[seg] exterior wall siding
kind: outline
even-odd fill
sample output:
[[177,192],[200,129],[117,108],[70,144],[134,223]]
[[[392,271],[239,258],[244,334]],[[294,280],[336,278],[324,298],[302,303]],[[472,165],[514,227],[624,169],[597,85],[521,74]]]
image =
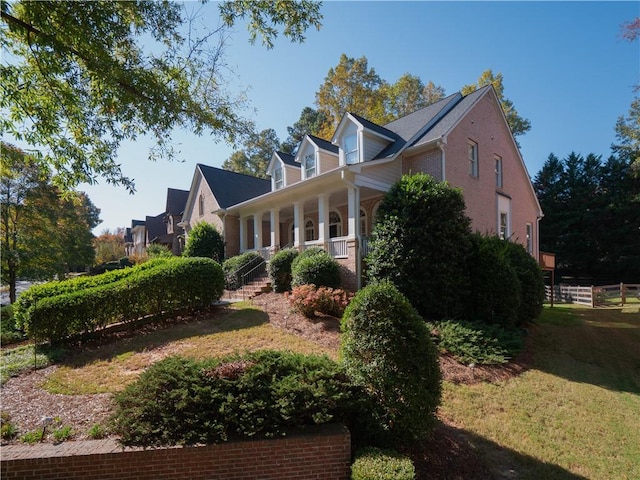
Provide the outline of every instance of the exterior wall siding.
[[339,157],[325,153],[321,151],[319,155],[319,163],[318,167],[319,173],[324,173],[335,169],[339,167]]
[[402,170],[403,175],[408,175],[418,173],[425,173],[430,175],[439,181],[443,181],[442,160],[442,151],[438,148],[404,158],[402,162]]
[[385,148],[389,143],[377,137],[369,135],[364,135],[364,145],[363,150],[364,160],[368,161],[372,159]]
[[[497,192],[511,198],[511,239],[526,246],[526,223],[532,223],[534,231],[534,248],[537,248],[537,204],[525,171],[522,167],[518,154],[497,105],[486,94],[462,120],[449,135],[445,146],[446,172],[446,179],[452,186],[462,188],[465,199],[466,212],[472,221],[472,229],[481,233],[498,234]],[[478,177],[473,177],[469,174],[468,145],[469,140],[478,144]],[[503,180],[503,188],[496,187],[495,160],[496,154],[502,158]],[[537,259],[538,253],[536,249],[533,254]]]
[[[193,197],[194,204],[191,207],[190,215],[188,219],[182,219],[188,221],[190,228],[192,228],[199,222],[205,221],[215,226],[219,232],[223,232],[223,226],[222,221],[218,215],[212,213],[220,208],[213,194],[204,179],[201,176],[196,188],[196,193]],[[201,195],[203,195],[204,201],[203,215],[200,215],[199,208],[199,200]]]

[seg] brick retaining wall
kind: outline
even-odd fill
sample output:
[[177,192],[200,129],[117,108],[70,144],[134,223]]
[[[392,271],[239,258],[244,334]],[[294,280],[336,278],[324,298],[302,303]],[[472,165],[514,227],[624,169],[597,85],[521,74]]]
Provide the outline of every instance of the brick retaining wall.
[[351,448],[349,431],[345,426],[333,424],[306,428],[279,439],[231,442],[208,446],[153,449],[121,449],[111,441],[68,442],[59,445],[3,446],[1,450],[0,475],[2,479],[19,479],[66,480],[85,479],[120,480],[131,479],[148,480],[177,479],[237,480],[326,479],[350,479]]

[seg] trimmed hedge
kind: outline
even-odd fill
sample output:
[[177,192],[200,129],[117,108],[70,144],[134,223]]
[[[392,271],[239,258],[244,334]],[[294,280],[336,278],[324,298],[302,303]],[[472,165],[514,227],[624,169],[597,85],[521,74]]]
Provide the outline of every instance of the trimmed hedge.
[[291,290],[292,272],[292,264],[299,254],[298,250],[294,248],[286,248],[277,252],[271,259],[268,266],[268,271],[274,292],[281,293]]
[[127,446],[158,446],[208,444],[243,438],[273,437],[285,435],[287,430],[294,427],[343,421],[351,403],[362,394],[350,385],[341,365],[324,356],[308,356],[286,352],[262,351],[201,361],[172,357],[157,362],[142,373],[138,380],[115,395],[116,409],[111,421],[111,431],[119,436],[121,444]]
[[351,480],[415,480],[415,468],[411,459],[399,453],[389,450],[383,450],[372,447],[367,447],[357,452],[355,456],[355,460],[351,468]]
[[135,320],[143,316],[177,311],[187,308],[200,308],[218,300],[223,294],[224,280],[220,265],[210,259],[174,257],[159,259],[131,268],[112,272],[83,281],[70,280],[34,287],[23,294],[16,303],[15,316],[29,336],[47,340],[52,343],[57,343],[70,336],[92,332],[103,328],[112,323]]

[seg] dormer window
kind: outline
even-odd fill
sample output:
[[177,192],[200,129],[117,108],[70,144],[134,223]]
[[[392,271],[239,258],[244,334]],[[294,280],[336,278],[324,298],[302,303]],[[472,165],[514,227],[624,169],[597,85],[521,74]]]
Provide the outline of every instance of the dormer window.
[[346,164],[353,164],[358,163],[359,159],[358,157],[357,136],[355,133],[344,138],[344,146],[345,158]]
[[276,190],[283,188],[284,184],[283,177],[283,173],[282,168],[276,168],[274,171],[274,185]]
[[314,153],[310,153],[304,157],[305,178],[310,178],[314,176],[315,176],[316,172],[315,157]]

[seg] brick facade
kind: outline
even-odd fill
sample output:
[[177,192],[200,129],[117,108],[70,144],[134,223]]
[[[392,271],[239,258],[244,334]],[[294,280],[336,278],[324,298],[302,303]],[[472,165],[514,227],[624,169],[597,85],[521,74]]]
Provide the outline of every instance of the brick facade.
[[[37,446],[3,446],[0,473],[2,479],[74,480],[79,479],[157,480],[182,478],[187,479],[251,480],[322,479],[332,480],[349,479],[351,458],[350,437],[348,429],[341,424],[310,427],[280,439],[233,442],[207,446],[154,449],[117,449],[113,441],[105,452],[87,447],[83,450],[80,444],[91,444],[91,442],[67,442],[63,448],[64,453],[55,453],[56,445],[45,451]],[[31,455],[24,455],[25,448],[32,451]],[[74,447],[79,450],[73,454]]]

